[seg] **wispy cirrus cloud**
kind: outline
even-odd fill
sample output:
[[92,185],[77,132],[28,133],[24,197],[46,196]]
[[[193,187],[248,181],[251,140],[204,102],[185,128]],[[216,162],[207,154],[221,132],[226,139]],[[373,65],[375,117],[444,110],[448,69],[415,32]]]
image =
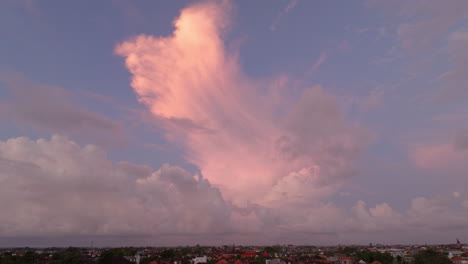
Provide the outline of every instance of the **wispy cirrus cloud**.
[[280,11],[274,20],[271,24],[269,28],[270,31],[276,31],[279,23],[280,23],[281,19],[293,10],[297,5],[299,1],[300,0],[289,0],[288,4]]
[[321,52],[319,56],[319,57],[305,74],[304,78],[306,78],[314,74],[320,67],[323,63],[325,63],[328,57],[327,53],[325,52]]
[[[438,101],[457,101],[461,99],[468,99],[468,51],[468,28],[451,33],[448,39],[448,43],[446,49],[450,64],[450,68],[448,71],[441,74],[438,79],[443,86],[437,95]],[[468,15],[468,8],[467,13]]]
[[405,1],[392,1],[370,0],[373,6],[385,8],[385,12],[391,16],[395,24],[396,40],[392,52],[394,58],[410,58],[411,72],[422,74],[431,71],[432,66],[445,64],[444,60],[440,61],[437,56],[448,58],[449,65],[437,76],[428,77],[438,80],[440,86],[435,92],[431,93],[432,102],[452,102],[467,98],[466,60],[467,48],[467,29],[468,2],[461,0],[438,1],[434,0],[426,1],[415,0]]

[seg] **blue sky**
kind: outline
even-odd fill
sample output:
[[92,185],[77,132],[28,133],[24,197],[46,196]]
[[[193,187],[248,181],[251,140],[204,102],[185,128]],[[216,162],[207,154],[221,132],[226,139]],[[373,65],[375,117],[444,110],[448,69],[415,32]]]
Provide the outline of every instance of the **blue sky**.
[[[8,232],[10,221],[0,217],[0,237],[13,237],[22,243],[32,243],[30,237],[67,236],[98,236],[105,240],[114,235],[133,237],[146,233],[167,238],[167,244],[176,244],[195,229],[200,229],[193,240],[209,243],[235,241],[266,243],[250,234],[271,233],[270,241],[303,243],[418,242],[450,242],[455,234],[467,235],[468,195],[465,191],[468,154],[468,93],[466,71],[468,33],[468,5],[462,0],[438,1],[316,1],[102,1],[8,0],[0,3],[0,162],[0,174],[5,188],[18,191],[4,192],[2,199],[18,202],[8,210],[20,224],[28,217],[38,221],[22,224]],[[107,194],[95,196],[97,214],[60,229],[52,224],[43,226],[43,219],[55,215],[45,194],[36,194],[41,202],[36,204],[22,194],[25,190],[23,165],[38,167],[37,176],[46,171],[52,174],[39,187],[67,190],[72,182],[87,182],[79,170],[68,175],[71,167],[59,172],[52,169],[55,163],[42,161],[45,155],[56,162],[62,157],[78,168],[89,166],[89,171],[104,171],[89,178]],[[219,229],[214,234],[185,211],[167,215],[152,212],[158,207],[166,213],[193,199],[201,215],[207,215]],[[184,186],[184,176],[200,193],[174,198],[169,186]],[[135,223],[103,205],[118,202],[124,210],[147,220]],[[130,223],[125,228],[118,224],[107,226],[101,222],[111,217]],[[333,235],[304,238],[303,233],[322,231]],[[96,164],[87,162],[87,145],[99,149],[90,155]],[[109,185],[117,175],[126,175],[119,186]],[[332,224],[326,226],[311,215],[321,215]],[[175,227],[166,222],[172,217],[183,220]],[[90,190],[77,187],[76,197],[82,197]],[[195,51],[200,47],[212,47],[204,54]],[[65,199],[62,206],[81,206]],[[279,219],[274,223],[266,221],[272,214]],[[220,199],[216,205],[206,203],[207,199]],[[392,230],[405,233],[400,236],[391,235]],[[44,208],[40,213],[33,210],[34,206]],[[187,37],[200,42],[185,42]],[[5,164],[16,163],[12,169]],[[229,234],[219,239],[219,233]],[[444,218],[432,214],[452,216]]]

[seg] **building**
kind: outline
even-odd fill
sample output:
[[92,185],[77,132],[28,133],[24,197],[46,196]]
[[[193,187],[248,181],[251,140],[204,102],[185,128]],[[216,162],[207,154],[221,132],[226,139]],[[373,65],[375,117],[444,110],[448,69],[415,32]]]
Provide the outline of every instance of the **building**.
[[468,264],[468,258],[462,257],[455,257],[451,259],[454,264]]

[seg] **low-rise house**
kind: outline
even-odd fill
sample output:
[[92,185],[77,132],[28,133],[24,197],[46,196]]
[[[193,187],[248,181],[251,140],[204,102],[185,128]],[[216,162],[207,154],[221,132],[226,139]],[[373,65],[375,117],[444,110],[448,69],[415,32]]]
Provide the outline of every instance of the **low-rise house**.
[[207,257],[208,256],[199,256],[201,257],[196,257],[192,260],[193,264],[206,263],[208,262]]
[[459,257],[460,256],[465,252],[462,251],[457,250],[453,251],[449,251],[448,253],[448,257],[451,259],[455,257]]
[[267,259],[265,262],[265,264],[285,264],[287,263],[279,259],[275,258],[276,259]]
[[464,257],[454,257],[451,259],[454,264],[468,264],[468,258]]

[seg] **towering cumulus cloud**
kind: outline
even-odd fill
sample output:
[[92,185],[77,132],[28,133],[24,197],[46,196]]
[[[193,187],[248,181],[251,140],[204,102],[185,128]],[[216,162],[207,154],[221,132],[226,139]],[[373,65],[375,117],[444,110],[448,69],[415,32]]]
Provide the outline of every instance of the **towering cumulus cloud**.
[[124,57],[126,66],[132,75],[131,85],[143,103],[147,106],[165,129],[167,138],[175,143],[181,144],[185,151],[187,161],[197,165],[205,178],[221,190],[225,198],[238,205],[253,203],[265,206],[277,205],[279,201],[298,203],[306,202],[331,194],[344,178],[351,174],[353,160],[365,143],[363,132],[359,127],[346,123],[334,97],[326,93],[320,85],[305,90],[296,103],[276,103],[292,101],[286,99],[288,81],[258,81],[250,79],[240,68],[236,55],[227,51],[222,38],[229,23],[229,3],[202,2],[184,9],[174,22],[175,30],[171,36],[159,37],[140,35],[121,44],[116,48],[116,53]]

